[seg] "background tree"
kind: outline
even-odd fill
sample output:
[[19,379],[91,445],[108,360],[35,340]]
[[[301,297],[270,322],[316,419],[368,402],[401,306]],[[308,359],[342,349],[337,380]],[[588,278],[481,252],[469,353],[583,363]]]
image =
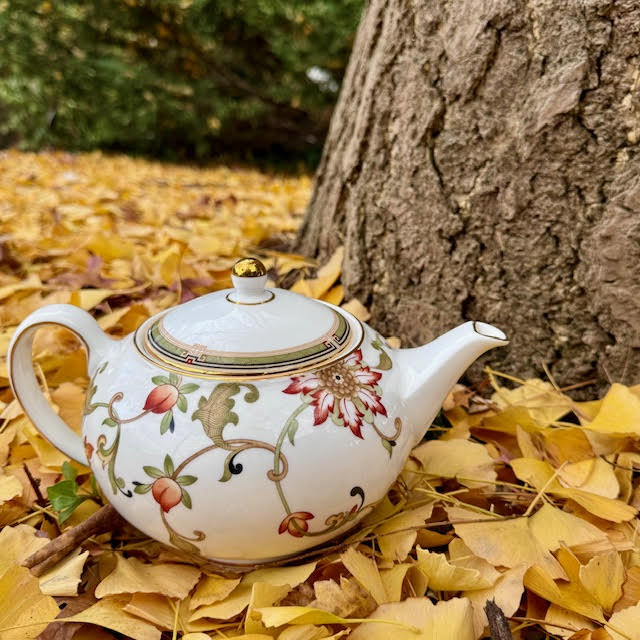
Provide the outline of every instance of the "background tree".
[[89,0],[42,1],[12,0],[0,4],[0,139],[27,149],[48,146],[70,149],[112,149],[170,157],[208,158],[218,151],[291,152],[313,159],[323,140],[346,63],[363,0]]
[[299,239],[299,249],[322,258],[343,242],[347,250],[342,278],[348,292],[371,307],[374,325],[385,334],[398,334],[410,343],[420,343],[468,318],[494,322],[511,334],[511,347],[491,353],[489,363],[525,375],[537,373],[545,362],[561,383],[585,380],[600,366],[613,378],[640,379],[640,164],[637,151],[640,132],[640,5],[632,0],[569,0],[559,3],[542,0],[370,0],[363,16],[317,175],[314,194]]

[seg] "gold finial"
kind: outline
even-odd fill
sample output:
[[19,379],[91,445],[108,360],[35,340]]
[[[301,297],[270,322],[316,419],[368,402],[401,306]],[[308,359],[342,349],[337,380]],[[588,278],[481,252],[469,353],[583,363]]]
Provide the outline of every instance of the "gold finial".
[[263,263],[256,258],[244,258],[237,261],[232,268],[232,275],[240,277],[258,277],[266,275],[267,271]]

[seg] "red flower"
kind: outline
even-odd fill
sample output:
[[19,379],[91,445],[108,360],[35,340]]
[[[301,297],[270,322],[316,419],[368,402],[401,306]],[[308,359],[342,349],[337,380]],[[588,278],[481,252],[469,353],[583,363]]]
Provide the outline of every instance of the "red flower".
[[353,434],[362,439],[361,429],[364,419],[370,422],[373,414],[387,416],[386,410],[382,403],[377,384],[383,373],[370,370],[369,366],[362,366],[362,351],[358,349],[343,360],[334,365],[313,372],[291,377],[291,382],[284,392],[290,394],[300,393],[310,395],[312,399],[311,403],[314,407],[314,425],[319,425],[325,422],[331,411],[334,423],[349,427]]
[[154,481],[152,485],[152,494],[154,499],[158,502],[165,513],[182,501],[182,489],[176,481],[168,477],[161,477]]
[[163,385],[156,386],[149,394],[143,407],[145,411],[149,411],[158,414],[164,413],[172,408],[178,400],[179,395],[179,391],[177,387],[171,384],[161,384]]
[[314,515],[308,512],[300,511],[302,512],[295,512],[288,515],[280,524],[278,531],[279,535],[287,531],[291,535],[295,537],[303,537],[304,533],[308,531],[309,526],[306,521],[314,518]]

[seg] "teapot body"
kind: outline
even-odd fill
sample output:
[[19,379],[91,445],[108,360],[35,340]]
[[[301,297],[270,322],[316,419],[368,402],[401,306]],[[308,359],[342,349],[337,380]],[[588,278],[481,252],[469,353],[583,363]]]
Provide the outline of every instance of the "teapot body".
[[414,441],[406,422],[406,406],[401,396],[402,378],[394,360],[394,352],[380,336],[364,325],[363,341],[348,357],[320,368],[291,375],[244,381],[177,374],[145,359],[130,335],[110,351],[108,359],[95,362],[83,418],[83,438],[88,461],[105,496],[129,523],[157,540],[217,560],[234,563],[261,562],[299,553],[348,530],[380,500],[401,470]]

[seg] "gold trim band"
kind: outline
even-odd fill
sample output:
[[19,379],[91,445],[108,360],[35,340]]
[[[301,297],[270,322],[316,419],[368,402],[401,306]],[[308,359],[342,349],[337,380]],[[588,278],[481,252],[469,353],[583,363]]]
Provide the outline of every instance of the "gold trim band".
[[259,302],[241,302],[230,299],[229,297],[233,291],[228,293],[225,297],[226,300],[234,304],[246,306],[253,306],[258,305],[265,304],[271,301],[275,298],[275,294],[271,291],[267,291],[271,296],[271,297]]

